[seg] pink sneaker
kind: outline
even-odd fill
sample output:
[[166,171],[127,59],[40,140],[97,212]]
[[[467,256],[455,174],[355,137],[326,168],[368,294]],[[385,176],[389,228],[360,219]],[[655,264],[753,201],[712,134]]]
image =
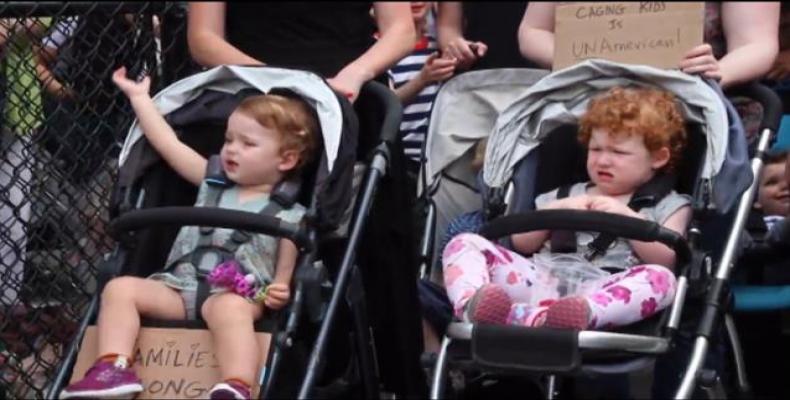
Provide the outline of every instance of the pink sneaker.
[[143,391],[142,383],[132,368],[122,368],[107,361],[103,361],[95,364],[88,370],[83,379],[70,385],[61,391],[60,395],[60,399],[78,398],[106,398],[110,397],[117,398],[123,397],[128,398],[132,398],[138,393]]
[[227,381],[215,384],[209,392],[209,396],[211,400],[246,400],[251,398],[251,392],[249,388],[232,381],[228,382]]
[[510,297],[501,286],[494,284],[487,284],[479,289],[467,303],[466,308],[465,316],[468,321],[475,323],[479,322],[493,324],[505,324],[512,304]]
[[589,328],[590,318],[591,312],[587,301],[581,297],[566,297],[559,300],[548,307],[546,313],[544,327],[582,330]]

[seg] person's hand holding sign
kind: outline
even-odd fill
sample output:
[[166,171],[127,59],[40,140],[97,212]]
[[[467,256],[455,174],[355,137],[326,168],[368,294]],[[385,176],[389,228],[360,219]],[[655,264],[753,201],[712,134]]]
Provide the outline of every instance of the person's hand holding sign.
[[[583,3],[561,2],[530,2],[523,17],[518,36],[521,54],[545,68],[561,69],[590,58],[603,58],[615,61],[673,69],[677,68],[684,72],[714,79],[724,88],[760,79],[771,69],[778,52],[779,2],[646,2],[591,2]],[[700,29],[702,34],[702,45],[697,37]]]
[[721,81],[722,76],[718,61],[713,54],[713,47],[709,44],[705,43],[691,49],[680,63],[679,67],[681,71],[690,74],[699,74],[706,78],[713,79],[717,81]]

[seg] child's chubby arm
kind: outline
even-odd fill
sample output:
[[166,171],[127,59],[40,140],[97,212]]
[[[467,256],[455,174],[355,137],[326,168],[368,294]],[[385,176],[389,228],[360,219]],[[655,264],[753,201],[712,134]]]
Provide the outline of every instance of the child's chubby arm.
[[179,175],[196,186],[200,184],[204,178],[207,162],[201,155],[178,139],[175,133],[157,109],[149,94],[150,86],[150,79],[147,75],[141,82],[132,81],[126,77],[126,67],[121,67],[115,71],[112,77],[114,82],[124,93],[128,97],[143,131],[147,139],[156,150]]
[[289,239],[279,239],[278,256],[274,280],[268,287],[267,295],[264,303],[268,308],[276,310],[283,308],[290,299],[290,285],[298,253],[296,246]]
[[[515,249],[523,254],[531,254],[537,251],[549,238],[550,231],[546,230],[540,230],[512,235],[511,239]],[[555,200],[550,202],[539,208],[539,210],[561,209],[588,210],[591,197],[587,195],[581,195]]]
[[[634,240],[629,240],[633,250],[642,262],[649,264],[656,264],[664,266],[671,269],[675,267],[676,255],[674,250],[659,242],[645,242]],[[643,214],[633,211],[626,205],[616,199],[604,196],[592,196],[590,207],[591,210],[613,213],[640,219],[647,219]],[[690,206],[686,205],[679,208],[663,222],[662,226],[685,236],[686,228],[691,218],[692,212]]]

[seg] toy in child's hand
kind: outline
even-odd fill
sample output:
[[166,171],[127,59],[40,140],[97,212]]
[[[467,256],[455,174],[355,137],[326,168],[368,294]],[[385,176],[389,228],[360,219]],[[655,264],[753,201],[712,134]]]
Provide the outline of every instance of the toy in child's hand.
[[143,76],[141,80],[138,82],[127,78],[127,74],[126,67],[120,67],[113,73],[112,77],[113,81],[124,94],[131,99],[139,95],[148,95],[150,90],[151,80],[149,76]]
[[212,285],[226,288],[235,293],[252,300],[261,303],[266,299],[267,291],[267,286],[260,287],[256,285],[254,275],[250,274],[242,274],[240,266],[236,260],[230,260],[225,262],[218,264],[207,277],[207,281]]
[[126,76],[127,79],[140,83],[145,77],[146,73],[144,70],[143,65],[139,62],[134,62],[131,66],[127,67]]

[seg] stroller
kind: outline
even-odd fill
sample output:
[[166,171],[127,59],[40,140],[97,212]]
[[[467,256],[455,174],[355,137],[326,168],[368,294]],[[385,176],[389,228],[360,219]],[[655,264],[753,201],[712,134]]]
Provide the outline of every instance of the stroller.
[[[737,373],[736,389],[738,393],[745,397],[763,396],[780,397],[787,394],[787,386],[782,379],[781,361],[786,359],[783,355],[790,349],[787,345],[786,314],[790,306],[790,276],[788,270],[790,259],[790,231],[786,220],[769,229],[762,211],[754,208],[744,216],[747,235],[743,251],[738,254],[731,287],[733,304],[724,320],[734,357],[732,364]],[[780,98],[772,92],[766,91],[765,95],[770,102],[770,110],[781,110],[782,105]],[[781,362],[768,364],[761,362],[768,353]],[[764,120],[765,128],[777,128],[779,120]],[[776,162],[775,155],[771,155],[771,150],[764,153],[769,162]],[[758,330],[750,328],[755,326],[760,326]],[[767,148],[773,147],[770,140]]]
[[[693,329],[697,347],[676,396],[687,399],[699,379],[702,387],[720,383],[714,373],[702,369],[707,343],[725,305],[727,273],[743,227],[740,217],[729,228],[728,244],[725,249],[702,248],[701,237],[718,234],[707,228],[707,223],[752,203],[752,176],[760,171],[759,156],[747,170],[748,157],[740,120],[717,87],[681,73],[599,60],[590,60],[547,76],[545,71],[524,70],[518,73],[539,77],[525,87],[515,85],[513,99],[496,113],[482,113],[473,108],[465,111],[466,120],[443,123],[446,104],[464,101],[483,109],[494,103],[485,90],[502,71],[479,71],[458,76],[443,86],[434,105],[426,150],[428,161],[424,167],[423,190],[440,210],[442,186],[451,172],[454,181],[474,182],[476,178],[458,165],[477,139],[488,135],[488,131],[472,131],[464,127],[493,127],[483,169],[482,208],[488,222],[478,233],[490,239],[506,238],[517,232],[547,229],[591,231],[646,241],[659,241],[674,249],[677,255],[678,288],[671,307],[650,318],[612,332],[559,330],[451,322],[448,326],[433,370],[431,398],[444,398],[448,367],[506,375],[527,376],[540,383],[545,398],[557,398],[561,376],[578,376],[582,374],[619,374],[639,370],[660,356],[673,351],[675,334],[682,329]],[[693,217],[685,238],[658,225],[607,214],[561,210],[534,211],[534,197],[553,188],[585,180],[585,153],[576,140],[576,122],[592,96],[615,85],[657,86],[672,91],[680,100],[687,122],[688,148],[676,174],[675,191],[692,196]],[[774,112],[761,89],[742,93],[765,104],[765,121],[773,121]],[[698,313],[682,313],[683,309],[704,303]],[[759,144],[764,147],[773,129],[766,129]],[[687,318],[691,315],[703,315],[700,320]],[[439,232],[426,230],[426,237]],[[495,122],[481,120],[494,116]],[[465,92],[454,91],[462,86]]]
[[[174,83],[157,94],[154,101],[181,139],[205,157],[219,152],[228,115],[247,96],[262,93],[275,93],[300,99],[312,107],[320,124],[321,136],[315,159],[306,166],[302,175],[278,185],[271,195],[283,208],[298,201],[309,210],[300,224],[288,224],[268,214],[256,214],[214,208],[192,207],[197,190],[174,173],[149,146],[136,122],[132,126],[120,156],[118,181],[111,202],[111,231],[119,243],[99,269],[99,286],[85,314],[76,337],[69,347],[46,397],[55,399],[71,374],[88,325],[95,322],[101,290],[108,280],[120,274],[146,276],[163,264],[179,227],[189,225],[220,227],[287,238],[296,243],[299,253],[292,281],[292,301],[285,309],[267,315],[255,324],[256,331],[272,333],[269,353],[259,379],[259,397],[295,397],[312,347],[321,323],[337,314],[337,305],[327,305],[329,295],[346,294],[346,289],[340,281],[334,286],[330,275],[337,275],[334,256],[325,256],[324,248],[336,248],[343,259],[341,271],[352,266],[377,180],[386,170],[386,161],[376,150],[369,166],[357,154],[369,149],[358,149],[361,110],[380,109],[386,123],[371,128],[369,143],[395,136],[400,111],[387,88],[372,81],[363,87],[355,107],[332,91],[321,78],[309,72],[269,67],[220,66]],[[346,373],[366,370],[360,366],[375,358],[370,342],[363,297],[349,303],[355,325],[349,329],[356,334],[352,349],[343,360],[349,364]],[[141,327],[207,329],[203,321],[158,321],[142,318]],[[362,175],[366,174],[364,196],[357,197]],[[342,375],[339,380],[354,380]]]

